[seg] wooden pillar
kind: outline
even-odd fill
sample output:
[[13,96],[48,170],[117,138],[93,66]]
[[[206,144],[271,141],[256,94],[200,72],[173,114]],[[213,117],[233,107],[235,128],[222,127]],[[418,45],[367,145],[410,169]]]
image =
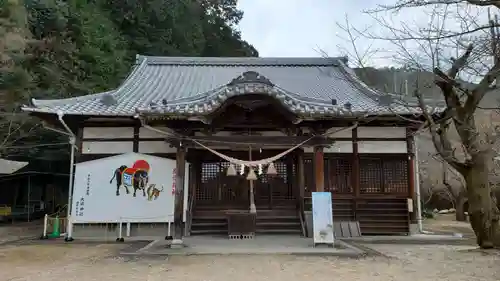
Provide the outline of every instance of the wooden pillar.
[[297,183],[299,191],[299,198],[302,204],[305,196],[305,178],[304,157],[304,153],[303,149],[299,148],[297,152],[297,158],[296,156],[297,162],[297,171],[296,169],[297,175]]
[[296,175],[295,180],[297,199],[297,205],[301,213],[305,212],[304,211],[304,207],[305,187],[305,177],[304,172],[305,174],[304,163],[304,152],[302,148],[298,148],[295,153],[295,165],[296,171],[295,169]]
[[184,199],[184,183],[185,177],[186,155],[186,151],[184,147],[180,146],[181,147],[177,147],[176,160],[176,173],[175,194],[174,203],[175,201],[174,214],[174,240],[182,240],[183,233],[183,217],[184,205],[183,207]]
[[413,132],[409,129],[407,129],[407,142],[408,160],[407,164],[408,168],[407,170],[408,176],[408,197],[412,199],[413,205],[413,212],[410,213],[410,223],[417,223],[417,207],[416,209],[417,204],[416,200],[417,200],[416,196],[415,187],[415,152],[414,137]]
[[315,181],[315,191],[318,192],[323,192],[325,188],[325,180],[324,161],[324,157],[323,146],[315,146],[314,149],[314,159]]
[[353,215],[356,220],[359,220],[359,216],[357,210],[358,210],[358,206],[360,194],[360,162],[358,144],[358,129],[354,128],[352,131],[352,151],[353,149],[352,158],[352,170],[351,179],[352,189],[354,196],[354,200],[353,204],[354,210],[353,209],[354,214]]

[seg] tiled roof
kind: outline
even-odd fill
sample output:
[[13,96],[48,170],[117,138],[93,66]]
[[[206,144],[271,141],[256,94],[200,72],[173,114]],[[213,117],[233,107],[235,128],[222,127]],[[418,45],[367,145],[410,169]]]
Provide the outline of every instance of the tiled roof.
[[410,107],[406,104],[387,103],[387,96],[371,89],[362,82],[346,64],[346,58],[211,58],[189,57],[158,57],[138,56],[136,65],[126,80],[116,89],[106,92],[59,100],[32,100],[32,106],[24,106],[23,110],[32,112],[53,113],[61,112],[68,115],[115,116],[133,116],[137,114],[158,113],[179,116],[203,115],[215,110],[228,98],[235,95],[254,93],[268,94],[276,98],[292,111],[304,118],[324,117],[343,115],[361,115],[368,114],[385,115],[418,113],[417,107]]

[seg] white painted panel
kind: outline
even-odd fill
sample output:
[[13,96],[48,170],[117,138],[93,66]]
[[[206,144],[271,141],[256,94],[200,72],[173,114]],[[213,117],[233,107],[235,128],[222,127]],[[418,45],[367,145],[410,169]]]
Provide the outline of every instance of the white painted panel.
[[[141,127],[139,130],[139,136],[141,139],[144,138],[165,138],[166,136],[166,135],[149,129],[144,127]],[[155,129],[166,132],[165,131],[169,128],[166,127],[154,127]]]
[[175,147],[170,147],[170,146],[167,142],[163,141],[140,141],[139,144],[139,152],[142,153],[173,153],[177,152]]
[[404,141],[358,141],[358,149],[359,153],[407,153],[407,143]]
[[404,127],[358,127],[358,138],[405,138],[406,136],[406,128]]
[[119,142],[120,141],[112,142],[104,142],[82,141],[82,154],[116,154],[132,152],[133,150],[133,141],[127,142],[123,142],[125,141]]
[[304,148],[304,153],[313,153],[314,152],[314,148],[312,147],[304,147],[303,150]]
[[134,137],[134,127],[83,127],[83,138],[86,139],[90,138],[109,139],[132,138]]
[[[257,131],[250,133],[255,136],[285,136],[287,135],[280,131]],[[234,136],[239,134],[229,131],[221,131],[219,132],[214,133],[216,134],[212,134],[212,136]],[[195,136],[207,136],[207,134],[205,134],[202,132],[195,132]]]
[[332,146],[324,148],[324,153],[352,153],[353,151],[353,146],[351,141],[336,141]]
[[[72,205],[72,218],[77,223],[118,222],[173,222],[173,208],[174,200],[172,192],[173,178],[175,178],[174,171],[176,164],[174,160],[136,153],[128,153],[80,163],[76,165],[75,174],[74,195]],[[139,186],[134,197],[134,184],[131,179],[138,169],[143,169],[146,173],[147,182]],[[130,167],[123,173],[115,171],[122,166]],[[156,187],[158,195],[156,199],[153,192]],[[127,187],[129,192],[125,192]],[[119,185],[120,180],[123,184]]]
[[342,127],[336,127],[328,130],[328,132],[333,132],[328,136],[331,138],[352,138],[352,129],[346,129]]

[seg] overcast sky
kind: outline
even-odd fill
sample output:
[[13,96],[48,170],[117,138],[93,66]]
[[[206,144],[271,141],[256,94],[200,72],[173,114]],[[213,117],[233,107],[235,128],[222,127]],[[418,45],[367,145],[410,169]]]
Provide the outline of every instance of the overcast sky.
[[[308,57],[320,55],[319,50],[323,50],[330,56],[346,55],[342,48],[349,48],[349,42],[339,37],[346,37],[345,33],[337,26],[337,22],[344,24],[346,15],[348,15],[350,23],[360,28],[369,25],[373,22],[370,16],[362,11],[384,1],[364,0],[239,0],[239,8],[244,11],[244,17],[240,24],[240,28],[243,38],[255,46],[262,57],[284,57],[288,56],[297,57],[303,56]],[[362,44],[363,40],[358,42]],[[391,0],[383,0],[389,2]]]
[[[346,55],[346,49],[352,52],[351,43],[341,38],[346,38],[345,32],[338,27],[337,23],[343,24],[347,14],[350,24],[360,29],[371,26],[373,33],[389,32],[376,25],[374,19],[362,11],[375,8],[380,4],[392,4],[397,0],[239,0],[239,8],[245,13],[239,27],[243,38],[256,47],[261,57],[308,57],[321,55],[318,50],[322,50],[330,56],[339,56]],[[373,45],[373,49],[384,50],[371,58],[369,64],[380,66],[394,65],[394,61],[388,54],[394,54],[397,48],[389,42],[368,40],[361,38],[356,42],[361,53],[366,46]],[[420,8],[404,10],[396,15],[392,13],[381,14],[377,16],[390,20],[395,27],[402,22],[415,26],[429,23],[429,15]]]

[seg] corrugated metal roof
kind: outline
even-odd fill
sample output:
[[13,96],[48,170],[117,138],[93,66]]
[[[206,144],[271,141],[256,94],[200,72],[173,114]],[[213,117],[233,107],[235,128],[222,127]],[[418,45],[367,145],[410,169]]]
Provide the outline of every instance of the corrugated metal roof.
[[0,174],[11,174],[16,172],[29,164],[28,162],[13,161],[11,160],[4,159],[0,159]]
[[400,114],[417,113],[418,109],[402,104],[389,105],[380,101],[383,94],[371,89],[358,79],[354,72],[346,66],[346,58],[212,58],[190,57],[160,57],[138,56],[136,65],[126,80],[117,89],[107,92],[60,100],[32,100],[33,106],[22,107],[26,111],[52,113],[61,112],[68,115],[133,116],[139,112],[178,115],[200,115],[213,111],[228,98],[235,95],[254,93],[268,94],[277,98],[292,111],[304,117],[368,114]]

